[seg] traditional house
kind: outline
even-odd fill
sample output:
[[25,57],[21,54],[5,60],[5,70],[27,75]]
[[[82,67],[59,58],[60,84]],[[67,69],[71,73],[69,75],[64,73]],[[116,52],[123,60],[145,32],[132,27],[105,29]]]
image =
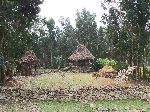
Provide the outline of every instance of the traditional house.
[[40,65],[40,60],[36,57],[35,53],[31,50],[30,50],[25,53],[25,54],[20,60],[16,61],[17,66],[16,71],[18,73],[22,75],[35,75],[37,73],[37,69]]
[[89,72],[93,70],[91,65],[90,62],[92,60],[95,58],[91,53],[84,45],[80,44],[77,46],[77,48],[72,55],[68,58],[69,60],[72,64],[71,70],[73,71],[82,72]]

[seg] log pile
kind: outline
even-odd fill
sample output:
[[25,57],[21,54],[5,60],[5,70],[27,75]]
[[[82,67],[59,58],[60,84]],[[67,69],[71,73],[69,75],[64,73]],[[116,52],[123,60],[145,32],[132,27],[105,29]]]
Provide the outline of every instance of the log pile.
[[117,73],[115,69],[114,69],[110,66],[105,66],[97,72],[93,74],[93,77],[97,77],[95,78],[99,77],[112,78],[114,78],[115,77]]

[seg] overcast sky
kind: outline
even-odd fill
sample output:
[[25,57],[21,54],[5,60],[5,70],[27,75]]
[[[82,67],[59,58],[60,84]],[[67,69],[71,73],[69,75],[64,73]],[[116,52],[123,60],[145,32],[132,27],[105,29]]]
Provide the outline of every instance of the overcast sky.
[[104,12],[102,7],[101,6],[101,1],[104,1],[102,0],[44,0],[44,2],[41,6],[41,10],[40,14],[42,17],[46,17],[48,20],[50,17],[54,18],[54,19],[56,23],[56,25],[59,25],[58,18],[59,20],[60,16],[69,17],[72,25],[75,26],[75,15],[77,10],[81,11],[84,7],[85,8],[91,12],[92,13],[96,13],[97,17],[96,16],[96,20],[99,27],[100,23],[101,17]]

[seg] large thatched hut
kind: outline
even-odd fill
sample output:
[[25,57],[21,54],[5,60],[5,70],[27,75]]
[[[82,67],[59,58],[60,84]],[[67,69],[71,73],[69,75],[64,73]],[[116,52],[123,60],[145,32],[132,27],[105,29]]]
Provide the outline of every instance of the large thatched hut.
[[20,60],[16,61],[17,66],[16,71],[18,73],[22,75],[35,75],[37,71],[37,69],[40,65],[40,60],[36,57],[35,53],[31,50],[30,50],[25,53],[25,54]]
[[92,60],[95,58],[92,54],[84,45],[80,44],[77,46],[77,48],[72,55],[68,58],[71,63],[72,63],[72,68],[71,66],[72,70],[72,71],[83,72],[88,72],[92,71],[92,68],[90,62]]

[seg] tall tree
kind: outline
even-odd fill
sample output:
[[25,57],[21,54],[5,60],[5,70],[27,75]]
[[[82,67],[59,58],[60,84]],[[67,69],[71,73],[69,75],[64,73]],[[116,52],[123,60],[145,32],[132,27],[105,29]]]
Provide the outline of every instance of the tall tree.
[[107,35],[109,36],[111,48],[112,53],[112,57],[121,61],[126,61],[126,59],[131,66],[135,65],[140,66],[141,66],[145,64],[145,60],[147,56],[147,48],[149,45],[149,34],[147,29],[147,24],[149,20],[149,7],[150,3],[148,1],[144,0],[120,0],[118,9],[111,7],[109,10],[109,15],[105,15],[103,19],[105,19],[107,23],[107,28],[108,30]]
[[46,18],[44,18],[38,17],[36,22],[33,23],[35,24],[31,27],[30,32],[32,38],[32,42],[31,49],[34,50],[34,51],[39,59],[44,63],[43,61],[44,59],[43,60],[44,56],[43,58],[44,55],[43,55],[46,48],[44,48],[42,47],[43,43],[42,45],[43,42],[42,39],[48,36],[48,33],[46,25],[47,25],[47,21]]
[[[36,19],[38,12],[39,14],[40,9],[39,5],[43,2],[40,0],[1,0],[0,3],[0,38],[0,52],[2,56],[3,56],[5,60],[14,60],[14,58],[17,59],[23,54],[26,48],[30,45],[31,39],[30,32],[29,34],[29,29],[32,25],[32,24]],[[0,74],[3,75],[5,74]]]
[[94,45],[95,43],[94,50],[95,48],[95,52],[93,53],[95,53],[95,57],[99,58],[102,57],[100,58],[104,58],[108,57],[108,49],[109,51],[108,47],[109,49],[108,45],[109,43],[108,38],[106,34],[106,30],[107,31],[105,27],[104,29],[101,25],[98,30],[98,38],[96,38],[93,44]]
[[137,65],[141,65],[139,64],[143,63],[145,57],[145,53],[146,47],[149,43],[149,38],[148,33],[146,29],[146,25],[149,19],[149,7],[150,3],[146,0],[134,0],[130,1],[126,0],[122,0],[121,5],[120,3],[121,10],[126,12],[126,19],[125,24],[127,28],[128,35],[131,36],[134,41],[134,43],[133,48],[136,49],[136,54],[134,58],[136,58],[133,63]]
[[71,54],[72,52],[75,48],[77,44],[75,33],[75,30],[71,24],[69,18],[62,17],[60,20],[60,22],[62,26],[63,27],[61,36],[57,39],[58,44],[58,48],[59,56],[58,54],[59,58],[61,55],[63,60],[64,59],[63,63],[64,63],[65,66],[67,63],[68,58]]
[[[125,30],[123,26],[124,18],[122,16],[123,14],[117,9],[113,7],[112,6],[109,10],[109,13],[107,21],[107,28],[108,26],[107,34],[109,38],[109,52],[111,57],[114,58],[119,61],[119,60],[124,61],[126,61],[127,57],[127,51],[130,50],[130,46],[126,46],[129,44],[130,40],[131,39],[127,38],[126,34],[124,30]],[[131,42],[130,44],[132,44]]]
[[45,20],[44,24],[45,22],[44,28],[45,26],[44,31],[45,32],[44,36],[39,39],[40,49],[41,49],[42,59],[44,63],[45,67],[51,67],[49,66],[53,67],[53,61],[54,55],[53,57],[56,45],[56,41],[55,30],[55,22],[53,18],[51,18],[47,21]]
[[93,47],[98,47],[94,45],[95,38],[96,40],[98,36],[97,33],[97,25],[95,19],[96,15],[94,14],[92,14],[84,8],[83,10],[82,8],[82,12],[77,12],[76,17],[77,15],[76,20],[76,29],[77,35],[76,33],[79,42],[84,44],[92,51],[90,52],[94,52],[95,48]]
[[[27,28],[30,28],[34,20],[36,20],[36,17],[40,10],[39,5],[43,2],[39,0],[21,0],[23,1],[17,0],[1,0],[0,3],[0,14],[1,12],[0,21],[0,37],[1,35],[0,42],[0,51],[4,56],[6,58],[18,58],[23,52],[23,51],[31,41],[30,35],[28,30],[30,30]],[[15,51],[18,51],[19,49],[20,53],[16,53]]]
[[[51,20],[48,20],[47,24],[48,32],[48,38],[50,39],[48,39],[50,46],[49,45],[48,50],[50,50],[50,63],[51,61],[50,65],[53,66],[53,62],[54,56],[53,55],[55,50],[56,44],[55,31],[54,32],[55,28],[55,22],[53,18],[49,19]],[[49,47],[50,47],[50,48],[49,49]]]

